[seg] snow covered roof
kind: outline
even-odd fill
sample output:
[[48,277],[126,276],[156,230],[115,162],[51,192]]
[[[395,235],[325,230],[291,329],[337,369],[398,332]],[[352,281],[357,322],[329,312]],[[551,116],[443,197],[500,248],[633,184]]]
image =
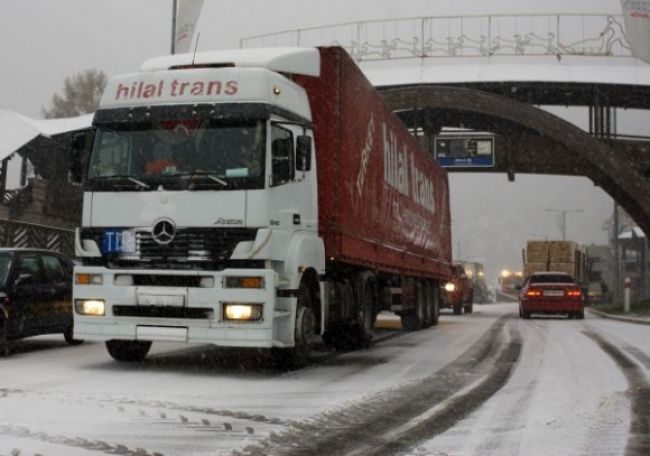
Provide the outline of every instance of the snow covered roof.
[[93,114],[70,118],[60,119],[33,119],[9,110],[0,109],[0,161],[9,156],[35,138],[40,135],[47,137],[68,132],[90,128],[92,123]]
[[317,48],[279,47],[277,48],[242,49],[233,50],[215,51],[206,52],[179,54],[154,58],[145,61],[141,67],[141,71],[156,71],[167,70],[171,67],[177,66],[219,64],[232,64],[238,67],[260,67],[279,72],[293,73],[314,76],[320,76],[320,55]]
[[646,237],[645,236],[644,232],[638,227],[636,226],[629,229],[624,230],[618,237],[618,239],[625,239],[642,238]]

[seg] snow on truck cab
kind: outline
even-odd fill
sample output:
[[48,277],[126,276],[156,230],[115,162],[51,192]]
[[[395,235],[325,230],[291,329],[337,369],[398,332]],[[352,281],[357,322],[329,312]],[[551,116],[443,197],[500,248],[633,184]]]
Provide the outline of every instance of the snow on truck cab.
[[319,334],[329,346],[351,348],[367,345],[371,341],[375,315],[384,308],[396,311],[410,330],[428,326],[437,322],[440,282],[450,278],[450,230],[447,177],[389,109],[344,50],[333,48],[284,48],[175,55],[146,61],[139,73],[118,76],[109,81],[93,120],[94,134],[91,151],[77,140],[73,153],[89,157],[85,168],[82,225],[76,233],[76,253],[83,263],[75,268],[74,299],[74,337],[105,341],[109,354],[119,361],[138,361],[145,357],[153,341],[199,342],[223,346],[272,348],[280,362],[298,366],[307,360],[312,340]]

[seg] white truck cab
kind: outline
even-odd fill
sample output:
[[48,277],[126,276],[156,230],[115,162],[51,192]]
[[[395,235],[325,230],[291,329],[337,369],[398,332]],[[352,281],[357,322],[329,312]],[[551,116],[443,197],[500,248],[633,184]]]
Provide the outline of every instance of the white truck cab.
[[139,72],[110,79],[93,122],[95,133],[85,173],[82,223],[76,234],[76,254],[83,264],[75,268],[74,299],[74,338],[106,341],[111,356],[122,361],[142,360],[153,341],[196,342],[235,347],[283,347],[286,355],[300,357],[306,353],[309,338],[323,329],[318,307],[297,304],[317,299],[301,285],[309,279],[318,291],[319,278],[325,274],[325,250],[318,232],[317,184],[310,107],[305,90],[284,75],[294,73],[316,76],[320,73],[318,49],[282,48],[178,55],[149,60]]

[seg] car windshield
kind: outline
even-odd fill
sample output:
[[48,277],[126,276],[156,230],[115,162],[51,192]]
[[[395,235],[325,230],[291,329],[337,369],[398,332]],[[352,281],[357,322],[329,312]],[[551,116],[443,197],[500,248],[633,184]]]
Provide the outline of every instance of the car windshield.
[[[157,185],[177,186],[180,180],[185,180],[186,185],[204,185],[220,183],[222,188],[261,188],[264,182],[265,123],[261,121],[240,123],[223,123],[214,121],[193,119],[189,120],[168,120],[148,123],[104,125],[98,127],[88,171],[88,184],[91,188],[100,189],[128,188],[155,189]],[[206,179],[201,180],[196,177],[205,175]]]
[[534,284],[545,283],[575,283],[572,277],[568,275],[564,274],[540,274],[538,275],[532,275],[530,278],[530,283],[536,283]]
[[0,252],[0,286],[6,285],[6,281],[8,277],[9,272],[13,255],[8,252]]

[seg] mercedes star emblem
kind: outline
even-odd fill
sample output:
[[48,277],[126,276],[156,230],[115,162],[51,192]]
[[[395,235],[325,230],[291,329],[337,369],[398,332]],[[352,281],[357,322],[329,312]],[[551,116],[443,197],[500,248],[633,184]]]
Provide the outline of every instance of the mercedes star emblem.
[[155,223],[152,230],[152,237],[154,241],[160,245],[166,245],[172,242],[175,236],[176,228],[172,221],[164,219]]

